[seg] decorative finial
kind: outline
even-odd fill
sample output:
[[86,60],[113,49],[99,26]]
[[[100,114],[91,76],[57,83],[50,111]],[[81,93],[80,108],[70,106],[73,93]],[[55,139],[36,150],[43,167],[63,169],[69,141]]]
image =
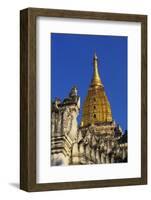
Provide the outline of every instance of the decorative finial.
[[98,58],[96,54],[96,51],[94,54],[94,60],[98,60]]
[[78,96],[78,91],[76,86],[73,86],[69,94],[69,97],[73,97]]
[[96,54],[96,52],[94,53],[93,62],[93,77],[91,83],[92,88],[94,86],[101,86],[102,84],[99,73],[98,68],[98,58]]

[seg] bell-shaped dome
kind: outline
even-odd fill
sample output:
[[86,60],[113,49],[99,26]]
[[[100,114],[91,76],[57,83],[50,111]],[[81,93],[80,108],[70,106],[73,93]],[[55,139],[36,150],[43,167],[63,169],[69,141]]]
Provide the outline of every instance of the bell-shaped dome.
[[105,92],[104,87],[101,81],[98,68],[98,59],[95,53],[93,60],[93,75],[91,83],[89,88],[87,97],[86,98],[83,106],[82,121],[82,126],[86,126],[88,125],[100,123],[105,122],[112,122],[112,114],[110,104],[107,97]]

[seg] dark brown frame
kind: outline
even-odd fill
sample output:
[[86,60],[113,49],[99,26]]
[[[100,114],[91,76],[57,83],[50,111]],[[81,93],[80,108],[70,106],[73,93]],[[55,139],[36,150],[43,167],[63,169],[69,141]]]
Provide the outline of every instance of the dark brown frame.
[[[20,17],[20,188],[26,191],[38,191],[55,190],[70,189],[93,188],[113,186],[138,185],[147,184],[147,16],[145,15],[125,14],[109,13],[95,12],[64,10],[45,9],[35,8],[28,8],[20,11]],[[87,181],[50,183],[38,184],[36,182],[36,19],[38,16],[53,17],[71,18],[97,20],[123,21],[134,22],[141,22],[141,178],[114,179],[112,180],[91,180]]]

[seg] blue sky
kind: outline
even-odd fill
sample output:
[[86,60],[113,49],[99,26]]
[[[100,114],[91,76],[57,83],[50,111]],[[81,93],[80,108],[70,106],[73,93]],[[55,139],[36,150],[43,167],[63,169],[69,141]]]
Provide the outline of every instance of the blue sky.
[[99,70],[102,82],[103,82],[105,90],[111,106],[113,118],[118,124],[120,124],[123,130],[127,129],[127,48],[128,42],[127,37],[123,36],[111,36],[95,35],[91,35],[69,34],[53,33],[50,35],[51,43],[51,98],[59,97],[63,100],[66,96],[67,97],[70,91],[73,86],[77,86],[78,90],[78,93],[81,98],[81,107],[80,114],[78,118],[79,122],[81,118],[82,106],[88,90],[91,81],[93,69],[93,56],[96,51],[99,61]]

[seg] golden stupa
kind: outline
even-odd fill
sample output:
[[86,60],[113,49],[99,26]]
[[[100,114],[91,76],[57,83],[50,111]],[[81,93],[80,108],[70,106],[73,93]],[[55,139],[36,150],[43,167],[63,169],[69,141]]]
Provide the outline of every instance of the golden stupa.
[[95,53],[93,60],[93,78],[92,78],[90,86],[88,90],[88,94],[86,98],[83,106],[83,110],[82,117],[81,126],[86,126],[94,124],[98,124],[106,122],[112,122],[112,114],[110,104],[107,97],[105,92],[104,87],[100,78],[99,72],[98,69],[98,59]]

